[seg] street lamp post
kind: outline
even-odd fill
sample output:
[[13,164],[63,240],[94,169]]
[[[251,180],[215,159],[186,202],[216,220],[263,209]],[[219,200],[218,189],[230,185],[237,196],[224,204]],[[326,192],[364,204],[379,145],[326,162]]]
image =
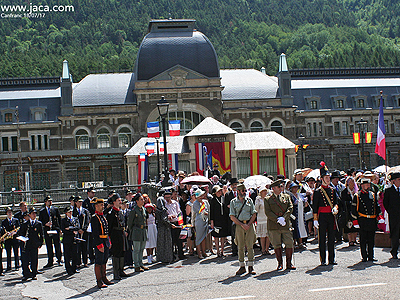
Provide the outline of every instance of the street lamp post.
[[303,170],[304,166],[304,155],[303,150],[304,152],[303,145],[304,147],[304,142],[305,136],[304,138],[303,134],[299,134],[301,135],[298,138],[299,142],[300,140],[300,144],[299,146],[301,149],[301,160],[302,164],[301,167]]
[[169,177],[168,172],[168,155],[167,151],[166,130],[166,118],[168,115],[169,104],[168,101],[166,101],[164,96],[162,96],[160,101],[157,104],[157,108],[161,119],[163,136],[164,148],[164,179],[162,183],[162,186],[167,186],[168,184]]
[[360,137],[361,141],[362,154],[361,157],[362,161],[361,162],[361,167],[364,171],[366,168],[365,164],[364,149],[364,137],[365,139],[364,127],[368,122],[363,120],[363,118],[361,118],[359,122],[357,124],[359,127],[359,131],[361,135]]
[[156,138],[157,155],[157,173],[156,182],[157,184],[160,180],[160,157],[159,148],[160,150],[159,145],[159,140],[160,139]]

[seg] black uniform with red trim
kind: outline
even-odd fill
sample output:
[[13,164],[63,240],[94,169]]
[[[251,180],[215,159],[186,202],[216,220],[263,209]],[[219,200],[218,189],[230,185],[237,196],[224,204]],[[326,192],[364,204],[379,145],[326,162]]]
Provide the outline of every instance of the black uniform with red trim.
[[377,228],[377,219],[380,215],[381,211],[374,194],[372,191],[363,191],[363,190],[354,195],[352,206],[352,214],[357,217],[358,223],[360,227],[359,231],[360,241],[360,248],[363,261],[373,261],[374,257],[374,244],[375,232]]
[[[97,212],[92,216],[91,221],[92,234],[95,252],[95,264],[102,265],[106,264],[109,254],[110,242],[109,238],[108,223],[102,212]],[[104,247],[104,253],[98,250]]]
[[[332,213],[332,207],[338,204],[338,200],[335,191],[329,186],[322,186],[314,191],[313,200],[313,213],[318,214],[319,230],[318,234],[319,240],[319,247],[321,264],[326,264],[326,231],[328,234],[328,260],[330,264],[335,264],[334,242],[335,244],[335,230],[336,226],[335,217]],[[332,205],[331,206],[327,198],[328,197]]]

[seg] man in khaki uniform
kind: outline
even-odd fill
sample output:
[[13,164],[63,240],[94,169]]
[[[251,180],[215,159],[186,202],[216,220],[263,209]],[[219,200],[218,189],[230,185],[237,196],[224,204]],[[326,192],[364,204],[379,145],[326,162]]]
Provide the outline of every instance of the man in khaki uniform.
[[240,269],[236,273],[236,275],[241,275],[246,272],[244,259],[245,253],[245,246],[247,247],[248,255],[248,273],[254,275],[256,274],[254,270],[254,253],[253,246],[256,240],[255,228],[253,223],[256,218],[256,212],[252,199],[246,196],[246,189],[243,183],[237,186],[237,197],[231,200],[230,205],[230,218],[236,224],[235,241],[236,245],[237,243]]
[[282,193],[283,189],[283,180],[280,179],[273,182],[271,186],[273,194],[265,199],[264,202],[265,213],[267,217],[267,221],[268,235],[273,246],[278,264],[277,270],[283,270],[282,251],[282,243],[285,244],[286,260],[286,269],[291,270],[297,269],[292,265],[293,243],[293,236],[291,230],[290,216],[293,210],[293,205],[289,195]]

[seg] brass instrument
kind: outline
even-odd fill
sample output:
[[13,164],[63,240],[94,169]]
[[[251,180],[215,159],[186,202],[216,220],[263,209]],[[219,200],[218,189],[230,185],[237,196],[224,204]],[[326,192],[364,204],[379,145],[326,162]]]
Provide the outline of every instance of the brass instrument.
[[20,228],[19,226],[18,228],[16,228],[10,231],[5,233],[0,239],[0,243],[12,238],[13,238],[13,237],[17,232]]

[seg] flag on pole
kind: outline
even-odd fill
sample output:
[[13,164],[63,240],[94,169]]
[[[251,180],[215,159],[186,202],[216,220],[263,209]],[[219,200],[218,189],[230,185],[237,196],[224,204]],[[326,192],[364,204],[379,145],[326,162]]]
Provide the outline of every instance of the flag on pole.
[[366,132],[365,135],[365,142],[367,143],[371,143],[372,141],[372,132]]
[[183,225],[184,222],[182,213],[179,213],[177,218],[178,220],[178,224],[179,226]]
[[259,173],[259,150],[250,150],[250,175],[258,175]]
[[169,135],[172,136],[179,136],[180,134],[180,120],[172,120],[170,121],[169,122]]
[[378,125],[377,136],[377,140],[376,144],[375,153],[382,157],[385,161],[386,159],[386,152],[385,135],[386,133],[384,120],[383,109],[383,103],[382,90],[381,92],[380,105],[379,112]]
[[158,138],[160,137],[160,133],[159,122],[147,122],[147,129],[148,137],[151,138]]
[[200,208],[199,213],[199,214],[203,212],[205,209],[205,203],[203,202]]
[[196,165],[196,169],[199,174],[202,175],[204,174],[205,167],[204,154],[204,144],[202,143],[196,143],[195,146],[195,151]]
[[147,142],[145,146],[146,152],[147,150],[147,155],[150,156],[154,154],[155,152],[155,143],[153,142]]
[[159,154],[164,154],[164,144],[165,143],[161,142],[159,144]]
[[276,153],[277,167],[277,173],[286,177],[285,166],[285,149],[276,149]]
[[354,144],[360,144],[360,133],[353,133],[353,140]]
[[168,154],[169,166],[169,170],[173,169],[173,170],[177,171],[179,169],[178,164],[178,154]]
[[303,146],[304,151],[309,145],[310,144],[306,144],[304,145]]
[[299,147],[299,145],[295,145],[295,151],[297,154]]
[[147,180],[147,164],[148,162],[147,157],[145,153],[141,153],[139,156],[138,165],[138,184],[140,184],[145,183],[143,182]]

